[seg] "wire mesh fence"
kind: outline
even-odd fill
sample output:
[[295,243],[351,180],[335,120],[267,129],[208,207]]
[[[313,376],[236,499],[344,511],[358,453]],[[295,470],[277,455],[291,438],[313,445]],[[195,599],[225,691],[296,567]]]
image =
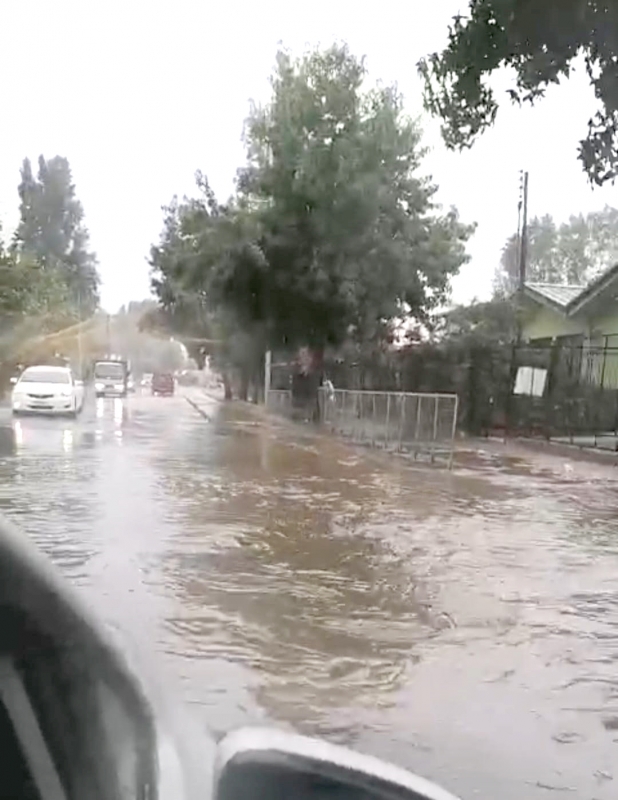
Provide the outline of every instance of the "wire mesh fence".
[[266,404],[268,410],[287,416],[291,414],[292,408],[292,396],[290,390],[270,389],[267,391]]
[[[469,434],[535,437],[618,451],[618,333],[592,337],[579,335],[542,339],[518,344],[473,338],[401,348],[378,360],[373,356],[325,360],[323,373],[338,392],[349,391],[351,395],[335,394],[334,408],[325,408],[322,396],[319,415],[316,409],[316,386],[306,379],[306,386],[294,386],[294,366],[290,358],[273,372],[273,386],[278,390],[293,389],[272,399],[271,406],[298,420],[326,418],[331,426],[350,438],[377,443],[389,447],[399,447],[399,424],[401,428],[401,449],[420,447],[434,441],[434,450],[441,450],[444,441],[442,416],[448,416],[442,400],[438,402],[438,433],[434,440],[425,433],[432,433],[431,400],[421,400],[418,430],[414,430],[417,397],[459,397],[457,427]],[[388,425],[386,421],[389,394]]]
[[[431,461],[438,458],[446,459],[450,467],[452,462],[458,411],[458,396],[454,394],[389,392],[361,390],[336,390],[329,392],[320,388],[318,400],[319,420],[327,430],[358,443],[409,454],[416,458],[426,457]],[[291,390],[268,390],[267,407],[270,411],[295,419],[296,415]]]
[[321,420],[331,431],[357,442],[395,451],[409,453],[415,457],[426,455],[432,461],[438,457],[446,457],[450,465],[452,460],[458,409],[458,396],[453,394],[386,392],[355,390],[336,390],[330,394],[321,389],[320,394]]

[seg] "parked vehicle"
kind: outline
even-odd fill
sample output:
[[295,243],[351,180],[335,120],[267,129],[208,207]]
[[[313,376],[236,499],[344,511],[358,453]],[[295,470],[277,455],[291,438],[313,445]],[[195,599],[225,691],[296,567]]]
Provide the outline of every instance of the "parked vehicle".
[[82,408],[84,399],[84,389],[83,382],[75,378],[70,368],[62,366],[53,366],[41,365],[29,367],[23,371],[19,377],[13,379],[14,387],[12,391],[11,402],[13,414],[62,414],[70,416],[76,416]]
[[115,396],[126,397],[128,391],[129,371],[127,362],[122,360],[107,359],[95,362],[94,369],[94,380],[96,397],[111,396]]
[[171,396],[174,394],[175,386],[174,376],[170,373],[155,373],[152,378],[151,391],[153,396],[157,395],[164,396]]

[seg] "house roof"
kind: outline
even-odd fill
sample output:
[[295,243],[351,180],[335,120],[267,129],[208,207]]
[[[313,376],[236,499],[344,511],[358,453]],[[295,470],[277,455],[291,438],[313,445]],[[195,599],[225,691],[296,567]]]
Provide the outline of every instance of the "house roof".
[[581,293],[585,286],[579,285],[562,285],[539,283],[526,283],[525,287],[528,294],[536,294],[554,304],[564,308]]
[[562,285],[528,282],[524,285],[524,293],[533,300],[549,306],[563,313],[567,316],[571,316],[581,311],[586,305],[613,286],[618,282],[618,263],[601,274],[595,279],[585,286],[577,285]]

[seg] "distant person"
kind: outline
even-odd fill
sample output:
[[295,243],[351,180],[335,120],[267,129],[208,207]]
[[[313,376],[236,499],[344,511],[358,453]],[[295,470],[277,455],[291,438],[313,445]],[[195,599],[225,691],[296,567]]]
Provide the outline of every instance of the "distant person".
[[335,399],[335,388],[332,382],[329,378],[326,378],[323,383],[323,388],[327,399],[330,403],[334,403]]

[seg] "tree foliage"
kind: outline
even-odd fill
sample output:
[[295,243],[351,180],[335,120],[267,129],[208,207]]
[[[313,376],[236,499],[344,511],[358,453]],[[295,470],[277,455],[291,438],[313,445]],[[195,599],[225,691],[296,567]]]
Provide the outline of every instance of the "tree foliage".
[[447,146],[457,149],[471,145],[478,135],[494,123],[499,103],[488,81],[491,74],[501,67],[509,67],[514,75],[514,83],[507,93],[514,103],[533,102],[543,96],[548,86],[570,76],[575,60],[581,55],[600,110],[588,121],[588,135],[580,142],[579,157],[591,181],[599,185],[616,176],[618,167],[618,3],[608,0],[469,0],[468,14],[456,16],[449,29],[448,44],[441,53],[433,53],[418,64],[425,83],[425,99],[427,108],[442,119],[442,133]]
[[468,305],[459,305],[450,310],[444,317],[442,326],[436,331],[438,339],[451,339],[461,346],[466,347],[477,344],[493,345],[501,345],[510,343],[515,337],[517,328],[516,307],[508,298],[496,298],[487,302],[474,301]]
[[460,224],[455,210],[442,216],[434,204],[436,187],[419,173],[423,154],[418,125],[403,114],[401,97],[389,86],[362,91],[366,75],[364,65],[343,47],[332,47],[295,60],[280,52],[272,82],[272,100],[265,108],[254,108],[247,122],[248,165],[240,174],[240,187],[252,206],[259,209],[262,251],[267,265],[260,284],[266,297],[264,316],[275,327],[274,338],[320,345],[344,341],[352,329],[360,338],[371,334],[382,321],[396,315],[404,305],[420,316],[444,300],[450,279],[465,260],[464,244],[471,230]]
[[[529,222],[526,272],[526,280],[533,282],[579,285],[584,285],[604,271],[618,262],[618,210],[607,205],[604,209],[586,214],[572,215],[567,222],[558,225],[550,215],[534,218]],[[517,288],[519,271],[519,236],[515,233],[509,237],[504,246],[500,262],[494,277],[494,290],[499,295],[508,295]]]
[[63,327],[73,321],[66,297],[66,286],[59,280],[56,272],[44,270],[39,263],[28,257],[21,255],[14,246],[6,248],[0,236],[0,360],[10,361],[24,341]]
[[334,47],[296,59],[279,52],[272,80],[272,98],[265,107],[253,107],[246,125],[247,163],[239,172],[236,195],[223,205],[216,200],[205,178],[198,173],[199,198],[173,204],[167,209],[161,241],[151,251],[153,287],[162,306],[182,324],[190,322],[199,329],[213,323],[228,336],[245,334],[242,352],[281,346],[311,345],[319,348],[352,338],[367,338],[405,310],[421,317],[446,299],[450,279],[466,260],[465,243],[473,228],[460,223],[455,209],[442,213],[435,202],[436,187],[419,173],[423,155],[418,125],[403,114],[401,98],[392,87],[364,91],[365,66],[344,47]]
[[7,248],[0,237],[0,315],[6,322],[7,315],[55,318],[58,322],[70,320],[71,316],[67,311],[67,289],[56,271],[46,269],[30,256],[21,254],[15,246]]
[[215,225],[215,218],[219,213],[219,208],[207,183],[198,175],[198,183],[202,191],[200,198],[179,202],[176,197],[164,210],[164,224],[159,243],[151,247],[150,260],[153,290],[159,302],[160,314],[152,310],[144,321],[144,325],[177,332],[195,338],[208,338],[211,334],[211,315],[214,304],[209,297],[213,271],[218,262],[216,255],[209,249],[214,246],[218,254],[220,241]]
[[36,178],[29,159],[24,159],[21,170],[21,181],[18,188],[20,200],[20,221],[15,234],[15,241],[19,254],[34,261],[47,275],[55,274],[58,280],[66,286],[69,302],[84,315],[90,315],[98,305],[98,289],[99,281],[94,254],[88,250],[88,233],[83,220],[84,215],[82,205],[76,197],[69,164],[66,158],[57,156],[48,160],[40,155]]

